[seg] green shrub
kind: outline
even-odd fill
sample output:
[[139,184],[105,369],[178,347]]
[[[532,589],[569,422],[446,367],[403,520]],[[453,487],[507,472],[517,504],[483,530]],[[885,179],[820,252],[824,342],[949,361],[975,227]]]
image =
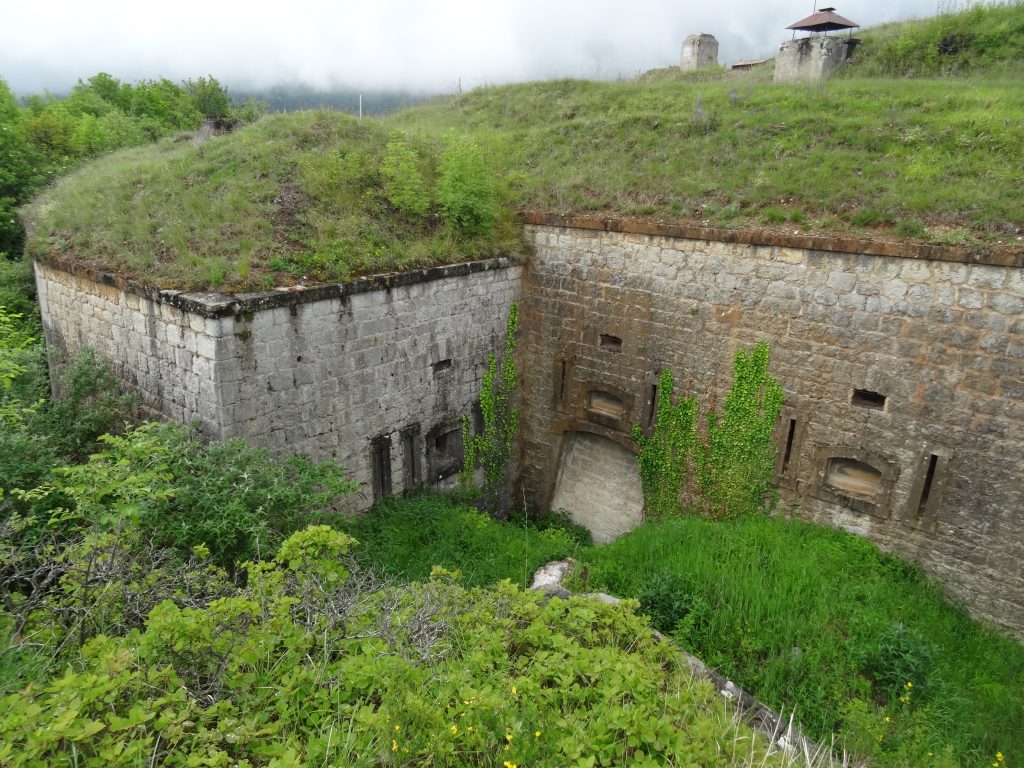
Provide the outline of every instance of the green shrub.
[[[646,577],[638,589],[635,597],[639,600],[641,612],[649,617],[653,626],[663,633],[669,634],[692,622],[704,601],[695,591],[694,586],[684,577],[670,570],[659,570]],[[692,620],[687,622],[688,617]]]
[[332,510],[339,496],[354,490],[355,483],[345,478],[343,469],[330,462],[317,464],[296,456],[276,463],[266,451],[249,449],[241,439],[204,445],[196,435],[173,423],[148,423],[118,436],[105,435],[100,438],[102,447],[87,463],[60,468],[56,487],[72,499],[72,505],[60,516],[63,523],[78,529],[116,530],[126,524],[138,527],[145,539],[188,556],[198,545],[208,549],[215,563],[229,570],[238,562],[267,558],[289,534],[310,524],[338,517]]
[[46,435],[50,445],[56,453],[70,460],[83,460],[96,446],[97,437],[105,433],[119,431],[127,421],[133,420],[138,402],[137,395],[119,393],[120,382],[114,377],[105,361],[97,358],[91,349],[85,348],[66,365],[59,378],[56,396],[39,413],[35,428]]
[[309,588],[320,571],[322,532],[303,532],[284,542],[286,569],[272,561],[250,569],[248,584],[216,599],[194,604],[171,598],[154,607],[143,629],[120,637],[94,636],[49,676],[0,699],[0,763],[16,768],[73,765],[136,766],[142,764],[276,766],[334,765],[533,766],[600,768],[627,765],[649,768],[660,765],[781,766],[789,763],[770,742],[738,724],[728,706],[709,684],[694,681],[684,657],[671,645],[659,643],[628,603],[614,606],[586,599],[550,600],[503,583],[490,590],[466,590],[441,570],[428,582],[393,588],[365,588],[358,579],[344,579],[322,589]]
[[384,180],[384,193],[387,200],[400,212],[408,216],[422,217],[426,214],[430,204],[430,196],[421,173],[419,155],[403,139],[395,138],[388,142],[381,168],[381,174]]
[[876,691],[882,695],[886,701],[895,699],[911,688],[919,695],[926,693],[936,649],[919,633],[900,622],[894,622],[871,639],[869,648],[861,653],[861,669],[873,681]]
[[495,185],[480,145],[466,138],[450,136],[440,159],[439,176],[436,194],[446,224],[453,233],[469,236],[485,235],[498,214],[498,203]]

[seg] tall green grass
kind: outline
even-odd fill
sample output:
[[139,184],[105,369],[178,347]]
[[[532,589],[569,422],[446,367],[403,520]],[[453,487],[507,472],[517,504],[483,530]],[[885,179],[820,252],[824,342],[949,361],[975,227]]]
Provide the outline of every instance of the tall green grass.
[[[523,234],[506,202],[486,234],[470,237],[454,236],[437,216],[404,217],[387,203],[381,170],[390,132],[377,121],[324,112],[307,112],[270,118],[199,146],[178,139],[116,153],[98,160],[58,182],[24,211],[28,232],[27,253],[35,258],[51,253],[97,264],[161,286],[226,289],[261,288],[299,281],[339,281],[360,275],[525,252]],[[413,142],[429,178],[436,175],[443,137]]]
[[1024,71],[1024,1],[1010,0],[996,3],[975,3],[963,8],[948,4],[932,17],[888,24],[868,29],[858,35],[864,42],[838,76],[870,77],[921,77],[983,75],[993,78],[1019,78]]
[[580,547],[562,530],[542,531],[500,523],[446,497],[431,495],[389,501],[364,517],[351,520],[348,530],[361,541],[357,556],[399,579],[421,579],[436,564],[461,571],[468,584],[489,584],[506,577],[523,584],[540,564],[572,554],[580,563],[568,586],[635,598],[655,626],[675,637],[684,647],[775,708],[790,712],[811,735],[827,741],[833,733],[855,754],[884,766],[971,766],[991,764],[998,750],[1012,766],[1024,759],[1024,647],[968,617],[963,609],[946,601],[939,588],[912,565],[882,553],[868,541],[840,531],[768,517],[748,517],[719,523],[692,517],[646,525],[605,547]]
[[409,581],[427,579],[434,565],[462,572],[462,582],[468,586],[487,586],[507,578],[520,585],[527,585],[536,569],[547,562],[566,557],[579,548],[571,533],[557,527],[540,528],[530,525],[501,523],[470,506],[436,494],[423,494],[414,497],[389,499],[364,516],[352,518],[344,525],[344,530],[360,542],[354,551],[364,564],[378,568],[389,576]]
[[1015,242],[1024,217],[1016,170],[1024,163],[1024,91],[1013,81],[848,79],[830,82],[823,88],[771,83],[746,75],[741,79],[698,82],[666,77],[644,82],[615,84],[564,80],[483,89],[391,116],[388,122],[414,135],[440,135],[450,130],[470,131],[497,153],[507,154],[521,206],[576,213],[682,220],[721,227],[768,226],[814,232],[917,233],[936,243]]
[[575,586],[635,597],[690,651],[775,707],[795,708],[798,721],[819,737],[836,730],[861,754],[867,752],[886,765],[911,764],[949,748],[959,765],[986,765],[999,750],[1015,765],[1024,755],[1024,647],[970,619],[964,610],[945,602],[939,588],[908,563],[884,554],[864,539],[840,531],[760,516],[716,523],[690,516],[644,526],[611,545],[585,551]]

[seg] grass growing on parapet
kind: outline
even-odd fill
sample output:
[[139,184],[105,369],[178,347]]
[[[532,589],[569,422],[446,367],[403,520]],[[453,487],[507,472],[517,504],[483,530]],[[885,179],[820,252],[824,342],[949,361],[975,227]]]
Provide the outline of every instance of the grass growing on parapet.
[[415,135],[440,135],[452,128],[473,132],[507,151],[520,206],[568,213],[645,217],[723,227],[769,226],[786,232],[855,233],[905,237],[908,233],[939,244],[1018,242],[1024,217],[1017,170],[1024,164],[1024,91],[1017,82],[994,80],[903,81],[870,79],[832,81],[822,88],[767,83],[748,74],[700,83],[669,77],[642,83],[603,83],[566,80],[482,89],[395,115],[389,121]]
[[927,581],[916,568],[879,552],[871,543],[849,534],[802,523],[757,516],[717,522],[691,517],[646,525],[608,546],[583,551],[575,587],[641,599],[641,611],[689,650],[773,707],[797,708],[796,716],[813,737],[838,732],[852,752],[885,766],[990,764],[998,750],[1015,766],[1024,756],[1019,750],[1024,741],[1024,647],[981,626],[944,601],[937,586]]
[[344,529],[360,542],[355,555],[364,563],[380,568],[388,575],[405,580],[423,579],[429,576],[434,565],[461,571],[463,583],[471,586],[488,585],[507,578],[518,584],[528,584],[534,571],[546,562],[566,557],[577,549],[577,544],[570,532],[553,525],[544,528],[500,523],[472,507],[435,494],[424,494],[413,497],[389,499],[365,516],[354,518],[344,524]]
[[[280,282],[343,280],[358,275],[524,252],[524,241],[498,183],[488,188],[491,217],[486,228],[469,230],[447,223],[440,203],[407,208],[395,188],[415,176],[428,192],[449,163],[460,160],[472,147],[439,138],[411,140],[390,133],[377,122],[320,111],[273,117],[197,147],[180,140],[121,152],[100,160],[58,183],[27,210],[30,255],[54,253],[103,266],[160,285],[181,288],[266,288]],[[500,179],[501,169],[492,156],[482,168]]]
[[[343,280],[356,275],[527,251],[513,212],[517,208],[614,217],[639,217],[725,228],[766,227],[782,232],[904,238],[945,245],[987,246],[1024,243],[1024,201],[1019,192],[1019,170],[1024,164],[1024,93],[1017,75],[1024,70],[1024,5],[1019,1],[866,32],[861,61],[820,87],[772,84],[766,67],[750,71],[652,72],[632,83],[561,81],[484,88],[414,108],[378,121],[320,112],[275,116],[201,146],[178,140],[108,156],[63,180],[27,209],[30,255],[52,253],[100,264],[163,286],[230,289],[263,288],[282,282]],[[970,74],[930,81],[904,75]]]

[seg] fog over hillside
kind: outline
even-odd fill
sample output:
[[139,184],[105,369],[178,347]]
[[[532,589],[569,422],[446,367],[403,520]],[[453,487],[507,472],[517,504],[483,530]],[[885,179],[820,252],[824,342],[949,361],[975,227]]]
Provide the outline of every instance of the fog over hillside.
[[[8,33],[0,50],[0,73],[16,92],[65,89],[76,80],[104,70],[124,79],[167,77],[174,80],[211,73],[237,91],[297,83],[322,90],[344,87],[443,93],[484,84],[567,76],[612,79],[675,63],[683,37],[694,32],[708,32],[719,38],[721,63],[770,56],[789,35],[784,27],[814,11],[813,0],[773,3],[739,0],[712,3],[636,0],[630,3],[596,0],[470,2],[466,0],[380,0],[376,2],[301,0],[284,4],[258,0],[242,5],[184,0],[169,6],[109,0],[89,4],[58,0],[47,3],[5,3],[3,16]],[[965,3],[930,0],[847,0],[836,5],[839,12],[865,26],[925,15]]]

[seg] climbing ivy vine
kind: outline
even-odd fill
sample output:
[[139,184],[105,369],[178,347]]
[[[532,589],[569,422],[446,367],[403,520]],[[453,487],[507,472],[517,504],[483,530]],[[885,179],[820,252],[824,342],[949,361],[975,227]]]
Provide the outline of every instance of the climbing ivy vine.
[[772,482],[776,450],[772,437],[774,426],[779,416],[784,397],[781,385],[767,371],[769,348],[767,343],[761,342],[750,351],[738,350],[734,362],[733,384],[724,401],[721,415],[713,411],[707,415],[707,435],[698,447],[697,466],[698,499],[703,513],[708,517],[719,518],[770,508],[777,499],[777,491]]
[[686,396],[673,406],[673,380],[670,370],[663,371],[659,384],[660,396],[655,427],[649,438],[636,424],[633,429],[634,439],[640,447],[638,461],[648,518],[656,518],[679,513],[684,501],[707,517],[724,518],[771,508],[777,499],[777,492],[772,483],[776,448],[771,437],[783,403],[782,385],[767,372],[769,346],[762,342],[749,351],[738,349],[734,362],[732,386],[726,396],[721,413],[712,410],[707,414],[703,430],[698,429],[696,398]]
[[507,512],[508,470],[512,452],[514,437],[518,429],[519,417],[511,402],[516,386],[518,376],[514,356],[518,323],[518,306],[514,302],[509,309],[504,347],[500,365],[493,354],[489,356],[488,365],[483,377],[479,401],[484,429],[479,435],[471,434],[468,417],[463,416],[462,429],[464,457],[460,480],[461,487],[465,490],[473,488],[475,470],[479,465],[484,471],[484,483],[482,497],[484,508],[501,517]]
[[633,438],[640,447],[638,462],[648,519],[659,519],[679,512],[684,483],[691,472],[698,408],[696,399],[688,396],[681,397],[676,405],[672,404],[674,385],[671,370],[665,369],[660,376],[658,388],[659,396],[656,422],[650,437],[645,436],[639,425],[633,425]]

